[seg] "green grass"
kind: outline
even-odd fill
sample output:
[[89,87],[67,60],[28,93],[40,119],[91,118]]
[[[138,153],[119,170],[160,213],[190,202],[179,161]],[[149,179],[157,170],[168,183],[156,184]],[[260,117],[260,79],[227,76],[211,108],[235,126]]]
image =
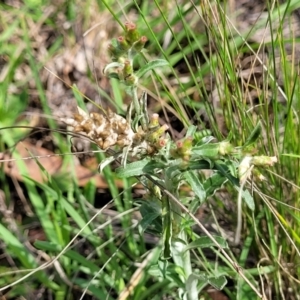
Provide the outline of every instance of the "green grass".
[[[76,160],[73,155],[62,156],[62,168],[52,175],[42,163],[48,158],[31,160],[39,164],[45,183],[33,180],[27,162],[14,149],[16,144],[27,138],[33,143],[49,147],[53,154],[71,153],[73,139],[66,135],[49,102],[53,97],[50,83],[65,82],[60,97],[70,98],[81,107],[93,107],[87,99],[95,95],[94,101],[105,110],[110,103],[117,113],[124,113],[130,100],[124,91],[124,86],[117,81],[104,79],[102,71],[109,60],[107,49],[108,41],[121,35],[123,22],[133,19],[142,34],[148,37],[147,50],[135,62],[135,69],[153,59],[164,59],[169,62],[170,68],[157,69],[143,78],[140,88],[147,91],[151,112],[159,112],[162,119],[169,124],[171,137],[177,140],[182,138],[189,125],[196,125],[199,130],[208,129],[219,141],[228,140],[236,147],[243,146],[258,122],[262,123],[262,131],[255,146],[256,155],[276,156],[279,161],[273,168],[259,168],[266,180],[260,182],[255,176],[244,185],[254,199],[255,211],[242,202],[242,235],[238,246],[233,243],[237,222],[238,191],[228,182],[219,189],[211,188],[211,192],[201,205],[192,202],[193,194],[183,186],[179,191],[180,201],[192,210],[214,235],[226,237],[229,246],[221,247],[234,262],[242,268],[246,281],[219,249],[210,241],[208,250],[200,243],[189,251],[196,278],[210,278],[208,288],[201,291],[199,299],[211,299],[208,291],[219,285],[212,278],[225,276],[229,282],[222,291],[230,299],[257,299],[257,295],[250,286],[249,282],[268,299],[296,299],[299,293],[300,221],[299,184],[300,130],[298,114],[300,110],[297,53],[299,39],[290,29],[292,12],[300,7],[298,1],[266,5],[265,13],[244,32],[234,22],[234,16],[219,2],[203,1],[196,8],[190,1],[89,1],[84,5],[79,1],[60,1],[55,7],[48,1],[26,1],[19,9],[1,3],[0,67],[0,151],[6,154],[9,149],[22,178],[21,183],[1,165],[0,180],[0,243],[1,247],[0,270],[0,291],[8,300],[21,296],[31,300],[37,291],[56,299],[111,299],[128,299],[194,299],[180,297],[180,293],[193,288],[183,285],[184,271],[176,257],[167,263],[161,259],[162,241],[152,232],[144,232],[138,225],[142,218],[138,210],[144,199],[133,197],[142,187],[133,188],[137,178],[117,179],[114,166],[103,169],[104,187],[97,187],[93,178],[83,188],[76,175]],[[187,238],[191,243],[203,236],[189,215],[182,212],[180,223]],[[77,47],[84,49],[88,63],[85,73],[79,74],[76,63],[81,63],[74,57],[74,66],[65,60],[55,60],[68,51],[71,62]],[[96,25],[95,29],[100,35],[82,37],[84,33]],[[38,134],[31,129],[31,125],[52,129]],[[99,164],[106,157],[102,152],[94,154]],[[36,228],[43,238],[30,238]],[[267,35],[265,42],[257,37],[262,31]],[[72,84],[79,86],[80,94],[75,87],[71,97]],[[55,62],[62,64],[65,69],[55,68]],[[201,173],[198,180],[204,184],[205,176]],[[250,76],[244,74],[251,73],[256,66],[259,71]],[[60,78],[56,80],[44,65]],[[253,60],[246,65],[245,60],[251,56]],[[147,213],[154,207],[144,207]],[[39,116],[37,123],[31,115]],[[34,214],[25,210],[26,204]],[[80,85],[82,77],[88,81]],[[234,162],[238,164],[241,158],[235,158]]]

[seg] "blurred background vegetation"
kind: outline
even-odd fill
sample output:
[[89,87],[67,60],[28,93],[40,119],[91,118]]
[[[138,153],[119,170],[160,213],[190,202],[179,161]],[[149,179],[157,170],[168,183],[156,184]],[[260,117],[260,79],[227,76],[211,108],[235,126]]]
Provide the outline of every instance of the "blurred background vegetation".
[[[253,213],[243,205],[243,235],[239,245],[233,243],[237,216],[236,201],[238,192],[227,186],[219,190],[198,209],[196,216],[213,233],[228,239],[231,254],[267,299],[299,299],[299,246],[300,242],[299,159],[299,111],[300,1],[203,1],[199,4],[192,1],[169,0],[141,1],[85,1],[7,0],[0,3],[0,145],[1,159],[0,186],[0,296],[4,299],[178,299],[175,269],[161,278],[159,270],[159,237],[150,232],[141,234],[137,226],[141,218],[137,208],[145,192],[141,184],[134,180],[119,180],[108,167],[100,176],[97,170],[99,162],[104,158],[103,153],[94,153],[95,148],[79,136],[72,136],[62,121],[74,114],[77,105],[84,105],[89,112],[110,108],[121,114],[125,114],[129,100],[121,84],[104,76],[102,71],[110,60],[107,48],[111,40],[122,33],[122,24],[128,20],[136,23],[141,33],[149,38],[144,56],[136,60],[136,67],[143,64],[145,59],[165,58],[171,67],[153,73],[141,82],[140,88],[148,93],[148,111],[160,114],[160,123],[170,125],[169,133],[175,141],[185,136],[187,124],[193,124],[204,133],[208,131],[220,141],[228,138],[235,147],[243,144],[259,120],[264,130],[253,153],[278,157],[279,163],[269,171],[261,170],[266,179],[261,183],[254,179],[247,187],[254,197],[256,208]],[[227,277],[228,283],[222,292],[217,291],[213,285],[207,286],[198,299],[256,299],[255,295],[237,274],[218,261],[215,248],[194,254],[193,260],[196,267],[207,272],[217,266],[219,272]],[[182,195],[192,197],[183,187]],[[199,229],[191,227],[199,235]]]

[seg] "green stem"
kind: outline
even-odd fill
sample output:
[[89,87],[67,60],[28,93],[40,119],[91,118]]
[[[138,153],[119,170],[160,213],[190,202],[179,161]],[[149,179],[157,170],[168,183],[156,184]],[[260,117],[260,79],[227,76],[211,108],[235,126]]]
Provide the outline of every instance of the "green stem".
[[[171,249],[172,257],[176,265],[180,266],[184,270],[185,276],[180,278],[185,284],[189,277],[192,273],[192,265],[189,251],[185,251],[185,248],[188,243],[187,235],[186,235],[185,231],[180,229],[181,217],[181,207],[177,203],[168,198],[167,197],[167,201],[169,201],[170,213],[172,221],[171,245]],[[166,188],[174,195],[178,198],[177,188],[173,188],[177,186],[177,184],[172,176],[168,176],[168,172],[165,172],[165,180]],[[187,294],[187,300],[198,300],[198,291],[196,285],[192,285],[190,290],[184,290]]]
[[146,119],[142,112],[142,110],[138,97],[137,93],[137,89],[136,85],[135,85],[131,87],[131,91],[133,102],[133,104],[135,112],[135,118],[137,118],[139,119],[143,130],[146,131],[147,129],[147,124]]

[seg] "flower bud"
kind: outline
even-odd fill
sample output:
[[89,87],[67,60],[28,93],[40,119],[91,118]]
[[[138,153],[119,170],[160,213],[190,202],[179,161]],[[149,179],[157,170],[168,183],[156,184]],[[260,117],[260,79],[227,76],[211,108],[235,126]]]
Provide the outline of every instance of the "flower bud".
[[169,128],[170,127],[166,124],[165,124],[159,128],[148,136],[147,139],[150,143],[156,144],[157,142],[160,138]]
[[132,86],[137,84],[138,80],[138,79],[135,75],[131,74],[124,78],[124,81],[127,86]]
[[133,69],[131,64],[129,60],[125,60],[124,62],[123,73],[123,77],[126,81],[126,78],[130,77],[133,73]]
[[152,115],[150,119],[149,126],[150,129],[159,126],[159,115],[155,113],[155,114]]
[[93,121],[95,125],[95,126],[99,126],[102,125],[103,122],[104,124],[105,120],[104,116],[97,113],[91,113],[90,116]]
[[139,40],[134,43],[133,48],[136,52],[140,52],[144,47],[146,43],[149,40],[144,36],[142,36]]
[[157,149],[161,149],[165,147],[167,143],[168,140],[165,138],[160,138],[155,144],[155,148]]
[[271,157],[267,156],[254,156],[252,162],[253,165],[258,166],[272,166],[278,161],[276,156]]
[[109,55],[112,59],[113,61],[118,60],[118,58],[120,55],[119,51],[117,49],[113,44],[109,44],[108,47],[108,51]]
[[240,185],[241,184],[246,181],[249,175],[250,175],[249,172],[251,166],[252,160],[253,158],[251,156],[248,156],[244,157],[240,164],[238,168],[238,173],[240,181]]
[[128,43],[132,45],[135,42],[139,40],[140,36],[140,35],[135,24],[130,22],[126,22],[125,25],[125,37],[128,42]]
[[119,47],[120,50],[127,51],[130,49],[130,46],[125,38],[126,37],[120,36],[117,39],[117,40]]
[[231,142],[225,141],[219,143],[219,154],[222,155],[227,155],[232,153],[234,148],[230,143]]
[[177,144],[178,151],[179,149],[182,153],[186,153],[186,152],[191,150],[192,146],[192,144],[193,138],[190,136],[186,138],[181,141],[179,141],[175,144]]
[[81,114],[77,113],[76,112],[73,116],[74,120],[77,122],[81,123],[84,119],[84,118]]
[[93,124],[92,120],[87,120],[81,124],[82,128],[85,133],[89,134],[90,130],[91,132],[93,128]]
[[266,180],[265,176],[264,176],[260,173],[258,169],[254,168],[252,172],[253,175],[255,179],[259,180],[257,181],[262,181]]
[[115,46],[113,43],[109,44],[108,48],[108,52],[110,56],[113,61],[122,61],[127,55],[127,50],[124,50],[118,41],[114,43],[116,44]]
[[188,161],[190,158],[192,146],[193,137],[188,137],[184,139],[176,142],[176,149],[172,149],[171,151],[171,155],[175,158],[181,158],[185,161]]

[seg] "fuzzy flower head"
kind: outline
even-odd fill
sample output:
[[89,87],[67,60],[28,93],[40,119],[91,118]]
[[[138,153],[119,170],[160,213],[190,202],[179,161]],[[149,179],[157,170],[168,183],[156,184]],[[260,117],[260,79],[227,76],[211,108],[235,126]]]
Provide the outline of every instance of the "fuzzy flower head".
[[135,135],[126,119],[108,109],[107,114],[103,115],[96,113],[92,113],[88,114],[80,108],[78,106],[78,113],[72,118],[65,119],[64,122],[68,125],[73,127],[75,132],[82,133],[88,137],[92,140],[103,150],[110,148],[116,145],[120,146],[122,148],[132,144]]
[[[240,181],[241,184],[247,180],[252,173],[254,165],[255,166],[266,167],[273,166],[277,161],[277,157],[275,156],[271,157],[267,156],[245,156],[242,160],[238,168],[238,172]],[[256,174],[254,171],[254,175],[258,174],[257,178],[261,181],[265,179],[262,174],[256,172]]]
[[193,138],[191,137],[187,137],[183,139],[176,142],[176,148],[171,149],[170,154],[175,158],[181,158],[185,161],[189,161],[191,154],[192,144]]
[[71,118],[63,119],[64,123],[72,127],[74,132],[83,134],[98,145],[100,149],[105,150],[117,146],[121,149],[127,147],[132,156],[141,155],[152,155],[156,153],[167,144],[167,140],[164,136],[165,131],[168,129],[168,125],[159,126],[157,121],[158,117],[156,114],[151,118],[153,125],[158,125],[154,127],[149,126],[149,132],[145,132],[140,126],[137,131],[133,131],[129,122],[123,117],[108,109],[106,114],[92,113],[89,114],[78,107],[78,112]]

